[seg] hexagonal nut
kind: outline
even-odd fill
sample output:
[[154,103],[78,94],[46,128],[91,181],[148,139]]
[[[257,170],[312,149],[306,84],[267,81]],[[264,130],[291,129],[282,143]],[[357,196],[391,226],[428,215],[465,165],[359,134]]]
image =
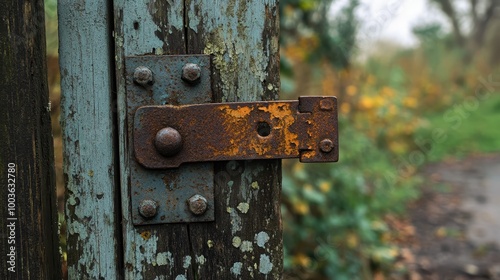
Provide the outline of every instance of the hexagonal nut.
[[139,213],[142,217],[146,219],[150,219],[156,216],[157,214],[158,208],[158,204],[156,201],[149,199],[145,199],[141,201],[139,205]]
[[187,63],[182,69],[182,79],[187,82],[191,84],[194,84],[199,82],[201,77],[201,69],[199,65],[192,63]]
[[320,102],[320,109],[324,111],[329,111],[333,110],[334,105],[332,100],[328,99],[322,99]]
[[136,83],[144,87],[151,86],[154,82],[153,75],[152,71],[148,68],[144,66],[138,66],[134,71],[133,78]]
[[195,215],[201,215],[205,213],[208,207],[207,199],[200,195],[196,194],[191,197],[187,200],[188,207],[191,213]]
[[332,140],[328,139],[323,139],[320,143],[320,150],[325,153],[329,153],[333,150],[334,146],[334,144]]

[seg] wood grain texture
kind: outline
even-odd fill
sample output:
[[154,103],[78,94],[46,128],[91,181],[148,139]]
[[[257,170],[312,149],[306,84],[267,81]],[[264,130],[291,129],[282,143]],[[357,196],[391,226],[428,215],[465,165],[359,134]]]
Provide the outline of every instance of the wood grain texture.
[[131,220],[129,194],[129,153],[126,126],[126,101],[124,63],[124,56],[156,54],[210,54],[213,58],[213,83],[214,101],[234,101],[269,100],[277,98],[280,84],[279,77],[278,12],[277,1],[268,0],[240,1],[235,0],[159,1],[134,2],[119,0],[114,4],[115,27],[117,87],[119,115],[121,186],[123,221],[125,279],[280,279],[282,271],[282,231],[280,211],[281,171],[280,161],[227,162],[217,164],[215,180],[216,186],[216,221],[207,223],[173,224],[134,227]]
[[128,133],[127,124],[124,57],[128,56],[152,54],[182,54],[186,53],[185,47],[183,1],[157,1],[135,2],[119,0],[114,4],[116,52],[116,73],[119,115],[120,153],[121,175],[121,190],[123,215],[122,219],[123,229],[124,273],[125,279],[175,279],[177,275],[184,275],[185,279],[193,279],[190,267],[195,260],[191,255],[188,227],[184,224],[170,224],[134,227],[132,223],[129,187],[131,165],[128,161],[130,152],[127,137]]
[[113,106],[114,69],[112,61],[113,57],[111,28],[112,20],[110,2],[105,0],[89,1],[78,1],[60,0],[58,4],[62,98],[61,103],[61,123],[63,131],[64,159],[64,174],[66,182],[66,203],[68,274],[68,279],[119,279],[122,271],[120,214],[119,191],[115,157],[116,140]]
[[[281,279],[283,254],[282,247],[282,229],[280,207],[281,185],[281,162],[276,160],[218,163],[216,167],[216,189],[215,197],[220,199],[216,204],[216,223],[208,224],[189,224],[193,252],[206,257],[207,264],[197,266],[196,275],[202,279],[209,276],[215,279]],[[279,22],[277,1],[223,1],[187,0],[186,5],[188,43],[188,53],[203,53],[212,55],[214,63],[214,92],[217,102],[268,100],[277,99],[280,87],[279,74]],[[208,241],[212,243],[212,247],[206,245]]]
[[[28,0],[26,1],[0,1],[0,86],[1,90],[0,123],[0,201],[1,208],[0,215],[0,260],[0,279],[60,279],[61,275],[60,259],[58,245],[54,168],[54,160],[46,70],[44,12],[43,0]],[[11,259],[6,255],[11,253],[11,246],[15,247],[16,257],[14,271],[8,271],[12,266],[6,262]],[[14,205],[12,215],[8,214],[8,197]],[[16,165],[14,173],[8,172],[9,162]],[[13,222],[15,227],[15,236],[8,228]],[[15,190],[8,186],[9,183],[15,184]],[[17,218],[17,220],[8,220],[8,218]],[[15,180],[8,183],[8,178]],[[15,178],[7,176],[15,174]]]

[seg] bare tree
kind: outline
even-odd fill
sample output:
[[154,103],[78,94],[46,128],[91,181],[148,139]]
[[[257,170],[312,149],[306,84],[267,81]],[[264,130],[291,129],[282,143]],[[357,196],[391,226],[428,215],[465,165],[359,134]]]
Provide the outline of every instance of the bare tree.
[[[481,50],[485,47],[484,45],[488,32],[494,32],[498,33],[499,31],[494,23],[495,19],[500,19],[499,14],[500,0],[468,0],[468,10],[464,13],[458,11],[457,6],[458,1],[448,0],[429,0],[438,6],[442,12],[448,19],[453,29],[454,40],[458,44],[464,47],[467,52],[467,59],[471,59]],[[469,33],[464,32],[463,22],[470,22],[471,26]]]

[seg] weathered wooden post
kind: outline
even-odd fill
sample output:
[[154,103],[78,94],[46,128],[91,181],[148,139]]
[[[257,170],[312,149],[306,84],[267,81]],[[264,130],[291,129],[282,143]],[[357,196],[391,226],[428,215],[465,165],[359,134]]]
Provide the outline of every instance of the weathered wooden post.
[[61,104],[61,121],[64,150],[63,160],[66,185],[66,217],[67,229],[68,275],[69,279],[119,279],[122,274],[121,237],[121,229],[119,167],[117,159],[118,147],[118,135],[113,107],[115,78],[114,77],[114,53],[113,49],[111,0],[83,1],[59,0],[58,9],[60,47],[60,64],[62,97]]
[[[278,98],[279,82],[278,8],[277,1],[206,1],[151,1],[141,2],[118,0],[113,3],[113,15],[110,1],[103,0],[82,2],[59,0],[60,41],[60,58],[62,79],[62,117],[64,146],[65,174],[67,181],[68,269],[70,279],[118,278],[133,279],[221,279],[280,278],[282,270],[282,246],[280,208],[281,166],[278,160],[232,162],[230,170],[227,163],[215,164],[213,174],[219,174],[215,185],[215,222],[133,226],[130,199],[130,168],[126,121],[126,86],[125,57],[132,56],[168,54],[210,54],[214,59],[211,101],[268,100]],[[118,103],[116,108],[114,90],[115,84]],[[113,16],[115,29],[112,38]]]
[[[303,98],[299,101],[272,103],[267,101],[277,99],[280,86],[279,74],[278,11],[277,0],[238,1],[234,0],[136,1],[115,0],[112,6],[104,0],[89,2],[68,2],[60,0],[59,8],[63,102],[63,124],[65,151],[65,171],[67,179],[68,267],[70,279],[104,278],[149,279],[281,279],[283,266],[282,229],[280,212],[281,164],[276,158],[300,157],[305,161],[335,161],[338,157],[336,150],[336,100],[328,97]],[[263,101],[258,103],[233,103],[239,101]],[[208,106],[214,102],[225,102],[218,105]]]
[[[131,218],[134,210],[127,199],[132,195],[126,183],[121,186],[123,218],[123,247],[126,279],[152,279],[156,277],[170,279],[280,279],[282,271],[282,230],[280,210],[281,165],[279,160],[255,161],[216,163],[211,171],[215,176],[215,222],[178,223],[140,226],[134,226]],[[279,51],[278,34],[279,24],[277,0],[258,0],[246,1],[226,0],[222,1],[204,0],[132,2],[119,0],[114,4],[117,87],[118,93],[120,136],[127,135],[129,128],[125,126],[128,117],[126,112],[127,86],[131,73],[126,71],[126,57],[148,55],[204,54],[212,56],[212,95],[207,101],[227,102],[277,99],[280,85],[279,74]],[[128,182],[135,166],[131,166],[129,141],[123,136],[120,141],[121,183]],[[156,80],[170,78],[154,76]],[[169,102],[178,105],[180,99]],[[173,75],[181,76],[180,70]]]
[[46,70],[44,8],[42,0],[0,2],[0,82],[1,94],[0,117],[0,195],[2,211],[0,217],[1,233],[0,246],[0,279],[60,279],[61,272],[57,229],[53,149]]

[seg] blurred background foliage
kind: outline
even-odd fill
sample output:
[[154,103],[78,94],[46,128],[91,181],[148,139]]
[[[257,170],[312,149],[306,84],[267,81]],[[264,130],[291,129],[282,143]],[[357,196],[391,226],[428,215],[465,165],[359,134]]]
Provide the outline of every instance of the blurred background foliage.
[[[369,47],[362,45],[363,37],[376,30],[362,31],[368,22],[357,13],[362,4],[355,0],[280,0],[282,99],[294,99],[300,95],[336,95],[339,101],[340,145],[340,164],[303,164],[290,160],[284,161],[282,209],[284,225],[285,279],[379,279],[405,276],[405,267],[399,261],[401,254],[401,245],[413,236],[414,230],[406,221],[405,211],[408,203],[418,198],[421,180],[418,174],[419,167],[431,161],[438,161],[450,156],[459,157],[472,153],[500,151],[500,129],[494,129],[500,122],[500,100],[498,79],[500,56],[500,20],[497,12],[500,0],[428,0],[429,6],[441,13],[448,23],[448,28],[439,22],[428,22],[414,27],[413,31],[419,42],[411,47],[401,46],[394,42],[380,41],[371,42]],[[49,75],[55,142],[60,217],[64,233],[63,206],[62,154],[59,123],[59,81],[57,51],[57,23],[56,0],[45,0]],[[397,1],[388,1],[387,8],[397,14]],[[378,22],[373,28],[383,28],[383,23]],[[333,14],[331,5],[338,5]],[[64,249],[64,234],[60,240]]]

